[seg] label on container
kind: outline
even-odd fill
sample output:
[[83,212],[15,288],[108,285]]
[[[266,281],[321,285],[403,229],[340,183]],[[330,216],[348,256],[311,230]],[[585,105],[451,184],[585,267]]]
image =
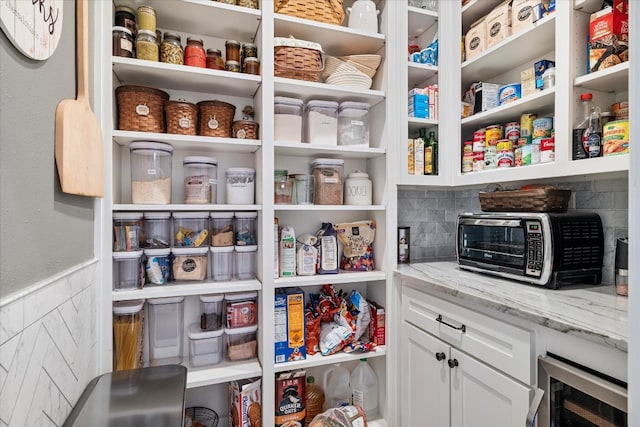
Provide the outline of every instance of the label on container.
[[363,126],[364,124],[364,122],[360,120],[351,120],[350,123],[351,125],[358,126]]
[[155,175],[157,174],[157,170],[155,169],[147,169],[147,175]]
[[515,140],[517,141],[520,137],[520,123],[516,122],[510,122],[505,125],[505,138],[511,140]]
[[242,301],[244,302],[228,303],[226,308],[227,320],[227,328],[236,328],[256,325],[256,318],[257,310],[255,301]]
[[133,51],[133,43],[129,40],[122,38],[124,39],[120,39],[120,47],[121,49],[126,51],[131,52]]
[[497,158],[497,164],[498,168],[509,167],[513,167],[514,163],[514,151],[512,150],[501,150],[503,151],[498,151]]
[[214,130],[218,128],[219,127],[219,123],[215,118],[211,118],[207,123],[208,128],[212,130]]
[[150,114],[150,109],[147,105],[141,104],[137,105],[136,106],[135,110],[137,115],[146,116]]
[[178,124],[180,128],[187,129],[191,127],[191,120],[188,118],[184,117],[179,119]]

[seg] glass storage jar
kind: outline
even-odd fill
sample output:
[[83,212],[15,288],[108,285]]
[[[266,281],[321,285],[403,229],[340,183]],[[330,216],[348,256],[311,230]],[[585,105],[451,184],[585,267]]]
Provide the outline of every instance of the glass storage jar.
[[193,66],[195,67],[206,68],[206,53],[204,48],[202,39],[197,38],[193,37],[187,37],[187,44],[184,51],[184,65]]
[[121,5],[115,7],[115,15],[114,22],[115,26],[120,27],[124,27],[130,31],[135,38],[137,30],[136,17],[136,11],[127,6]]
[[343,176],[344,160],[338,159],[333,159],[319,158],[312,161],[311,165],[315,182],[314,185],[314,203],[320,205],[341,205],[343,202]]
[[184,181],[184,204],[205,204],[216,203],[217,197],[217,159],[211,157],[199,156],[188,156],[183,159]]
[[211,240],[211,247],[223,247],[234,246],[233,220],[234,214],[231,212],[211,212],[210,216]]
[[171,203],[172,156],[173,148],[170,144],[154,142],[138,141],[130,144],[131,180],[131,189],[132,203],[137,204],[167,204]]
[[143,214],[140,212],[117,212],[113,214],[113,252],[130,251],[138,251],[141,247],[140,242],[142,238],[142,222]]
[[257,219],[257,212],[234,212],[235,245],[239,246],[256,245],[257,243],[256,223]]
[[136,58],[138,59],[159,62],[159,45],[158,41],[156,37],[156,33],[151,31],[141,29],[138,31],[136,41]]
[[169,248],[172,240],[170,228],[171,228],[170,220],[171,212],[144,212],[143,231],[143,247],[156,249]]
[[292,204],[292,196],[293,182],[289,179],[287,170],[274,170],[274,200],[275,204]]
[[173,212],[173,219],[174,225],[173,230],[174,234],[173,247],[209,247],[208,230],[208,224],[209,212]]
[[230,281],[233,276],[233,268],[234,246],[225,246],[223,247],[210,247],[211,257],[211,277],[213,281]]
[[233,40],[229,40],[225,42],[225,53],[226,51],[225,60],[228,61],[235,61],[239,63],[241,61],[240,50],[241,44],[237,41]]
[[299,99],[286,97],[276,96],[274,99],[274,125],[275,129],[274,136],[275,141],[300,143],[302,139],[302,115],[303,101]]
[[243,62],[248,58],[252,57],[254,58],[258,58],[258,49],[256,44],[250,43],[243,43],[242,45],[241,56]]
[[199,327],[203,330],[210,331],[222,329],[224,325],[223,322],[223,316],[224,294],[212,294],[210,295],[203,295],[199,296],[200,302],[201,319]]
[[224,61],[222,58],[221,51],[218,49],[207,49],[206,66],[209,69],[224,70]]
[[345,146],[358,146],[369,147],[369,114],[370,104],[359,102],[344,102],[340,104],[338,112],[338,145]]
[[250,280],[256,278],[257,245],[251,245],[249,246],[235,246],[235,264],[234,275],[237,280]]
[[295,176],[295,200],[297,204],[308,205],[312,205],[314,202],[314,182],[315,180],[313,175],[304,175],[300,174]]
[[160,62],[161,62],[179,65],[183,65],[184,61],[184,53],[183,48],[181,42],[181,36],[175,33],[165,32],[163,40],[160,49]]
[[338,119],[338,103],[333,101],[311,100],[306,105],[305,110],[306,114],[305,135],[305,142],[322,145],[337,145]]
[[260,62],[257,58],[249,57],[250,58],[246,58],[243,62],[243,70],[242,72],[246,74],[259,75],[260,73]]
[[134,42],[133,33],[128,29],[124,27],[120,26],[114,26],[112,29],[112,55],[117,56],[131,58],[134,56],[133,44]]
[[255,170],[251,168],[228,168],[225,173],[226,181],[226,204],[254,204],[255,177]]
[[184,296],[179,297],[161,298],[151,299],[147,300],[149,313],[149,345],[150,365],[154,366],[170,364],[178,364],[182,362],[183,349],[184,317]]
[[231,72],[241,72],[241,68],[240,63],[241,62],[232,60],[227,60],[225,63],[225,70]]
[[138,30],[145,30],[153,32],[155,35],[156,29],[156,13],[155,9],[150,6],[146,5],[140,5],[137,9],[137,22]]
[[117,371],[142,368],[143,364],[143,323],[144,323],[142,310],[144,305],[145,300],[131,300],[129,301],[115,302],[112,309],[113,315],[113,370]]

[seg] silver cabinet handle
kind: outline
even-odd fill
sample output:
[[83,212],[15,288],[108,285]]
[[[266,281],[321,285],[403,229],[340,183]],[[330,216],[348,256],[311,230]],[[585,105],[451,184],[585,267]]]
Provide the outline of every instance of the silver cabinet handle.
[[537,414],[541,403],[544,396],[544,392],[541,388],[536,388],[535,393],[530,406],[529,410],[527,414],[525,427],[534,427],[536,419]]

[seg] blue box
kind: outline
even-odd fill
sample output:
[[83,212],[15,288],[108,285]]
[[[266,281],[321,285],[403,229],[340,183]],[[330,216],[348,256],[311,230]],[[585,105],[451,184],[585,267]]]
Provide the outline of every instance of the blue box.
[[542,75],[547,69],[555,67],[555,63],[556,62],[544,59],[535,63],[534,66],[535,80],[535,84],[536,90],[543,90],[543,82]]
[[429,114],[428,110],[417,110],[413,111],[409,111],[409,117],[420,118],[428,119],[429,118]]
[[416,94],[408,97],[408,102],[409,104],[414,103],[423,103],[428,104],[428,95],[424,94]]
[[282,363],[306,359],[306,352],[304,292],[298,287],[291,288],[281,288],[277,289],[275,295],[274,314],[275,332],[274,337],[275,363]]

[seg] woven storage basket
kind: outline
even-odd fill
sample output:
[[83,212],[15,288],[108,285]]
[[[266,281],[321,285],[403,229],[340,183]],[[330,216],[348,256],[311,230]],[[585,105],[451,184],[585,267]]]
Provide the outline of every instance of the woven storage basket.
[[167,133],[171,134],[192,135],[196,135],[196,128],[198,112],[198,107],[194,104],[182,101],[165,101],[164,107],[166,118],[166,125]]
[[567,189],[549,188],[536,188],[528,190],[518,190],[487,192],[479,192],[479,198],[482,211],[496,212],[566,212],[571,194],[571,190]]
[[342,25],[345,15],[342,4],[343,0],[276,0],[274,4],[274,12],[305,19],[331,24]]
[[169,100],[169,95],[162,90],[150,87],[137,85],[126,85],[116,88],[116,95],[118,106],[118,130],[149,132],[154,132],[161,133],[165,132],[165,118],[163,105],[164,101]]
[[258,139],[258,131],[259,127],[258,123],[250,120],[241,120],[233,122],[233,137],[240,139]]
[[294,39],[276,38],[274,42],[274,76],[279,77],[316,82],[320,80],[320,74],[324,68],[321,48],[319,44]]
[[198,134],[202,136],[221,137],[231,138],[232,134],[232,126],[236,108],[234,105],[221,101],[214,100],[212,101],[202,101],[197,104],[199,111],[199,117]]

